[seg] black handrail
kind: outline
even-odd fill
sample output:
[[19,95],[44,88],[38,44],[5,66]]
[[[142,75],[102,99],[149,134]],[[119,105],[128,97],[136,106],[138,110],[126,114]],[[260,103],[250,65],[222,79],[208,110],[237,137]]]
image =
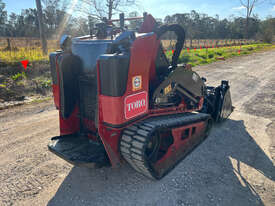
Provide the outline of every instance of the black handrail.
[[174,31],[177,37],[177,42],[175,46],[175,50],[172,57],[172,64],[171,62],[172,69],[177,67],[177,64],[180,53],[184,45],[185,37],[185,31],[182,26],[181,26],[178,24],[173,24],[169,25],[163,25],[158,28],[155,32],[157,36],[158,39],[165,33],[169,31]]

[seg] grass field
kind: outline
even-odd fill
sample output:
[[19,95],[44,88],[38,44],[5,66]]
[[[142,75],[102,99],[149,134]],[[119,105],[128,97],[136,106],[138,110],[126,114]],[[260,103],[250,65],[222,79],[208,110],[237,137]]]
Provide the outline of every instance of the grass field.
[[[270,49],[275,48],[275,45],[267,44],[253,44],[251,45],[233,46],[214,48],[207,48],[209,49],[204,48],[200,49],[201,48],[191,49],[183,49],[180,55],[178,64],[179,63],[185,63],[190,64],[193,66],[207,64],[220,60],[223,60],[231,57],[249,54],[253,52],[255,52]],[[166,54],[171,60],[172,56],[172,50],[166,52]]]
[[[41,48],[37,47],[39,48],[18,48],[15,52],[14,50],[10,51],[0,51],[0,62],[3,62],[8,64],[13,63],[19,62],[23,60],[27,59],[31,62],[48,61],[48,55],[43,55]],[[49,51],[54,51],[52,50],[51,50]]]
[[[48,60],[48,54],[47,55],[43,55],[41,47],[40,40],[36,38],[10,38],[10,43],[12,50],[10,51],[7,50],[7,38],[0,38],[0,62],[3,62],[7,64],[10,64],[19,62],[25,59],[27,59],[31,62],[49,61]],[[48,53],[49,53],[56,50],[57,49],[59,49],[57,40],[49,40],[47,41],[48,49]]]

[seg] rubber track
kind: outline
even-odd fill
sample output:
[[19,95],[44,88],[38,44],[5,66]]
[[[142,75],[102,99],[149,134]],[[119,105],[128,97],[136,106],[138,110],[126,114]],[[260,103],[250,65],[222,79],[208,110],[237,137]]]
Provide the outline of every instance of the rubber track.
[[[160,179],[170,171],[165,171],[164,175],[160,177],[157,174],[146,159],[145,154],[146,145],[149,143],[152,134],[158,130],[164,128],[174,128],[194,123],[209,119],[210,115],[202,113],[183,113],[185,114],[165,115],[166,116],[153,117],[133,125],[123,131],[122,137],[120,143],[120,151],[124,159],[138,172],[152,179]],[[172,165],[171,168],[172,169],[174,165]]]

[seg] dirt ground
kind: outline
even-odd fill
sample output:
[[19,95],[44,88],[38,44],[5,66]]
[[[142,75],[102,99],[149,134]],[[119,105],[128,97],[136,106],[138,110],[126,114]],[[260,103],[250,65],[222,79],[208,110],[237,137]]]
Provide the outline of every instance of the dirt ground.
[[221,79],[229,79],[231,86],[231,92],[233,103],[236,108],[230,119],[220,125],[215,125],[209,137],[186,158],[168,175],[160,181],[152,181],[137,173],[127,165],[117,169],[106,168],[93,170],[91,169],[74,167],[47,151],[47,145],[49,138],[58,134],[58,114],[51,101],[38,104],[20,106],[10,109],[0,111],[0,205],[46,205],[50,206],[85,205],[116,205],[120,206],[139,205],[153,206],[188,205],[238,205],[242,206],[261,205],[275,205],[275,109],[275,50],[239,57],[195,68],[201,76],[207,77],[209,85],[218,85]]

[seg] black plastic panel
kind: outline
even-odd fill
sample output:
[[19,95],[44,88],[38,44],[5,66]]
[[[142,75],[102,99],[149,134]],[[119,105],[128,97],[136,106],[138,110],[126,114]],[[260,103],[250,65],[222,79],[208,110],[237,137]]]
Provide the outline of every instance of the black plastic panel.
[[107,54],[105,55],[101,55],[100,58],[100,76],[101,94],[108,96],[119,97],[117,96],[122,96],[125,92],[127,84],[128,77],[129,63],[130,59],[128,54]]
[[77,102],[79,98],[78,75],[79,77],[79,68],[81,68],[81,62],[79,58],[69,53],[64,53],[61,60],[60,65],[59,73],[60,81],[60,97],[61,109],[60,107],[61,113],[63,118],[68,118],[73,111]]
[[62,53],[61,51],[57,52],[59,51],[50,53],[49,57],[50,61],[50,67],[51,71],[52,83],[56,85],[57,84],[58,84],[57,74],[56,67],[56,56],[61,53]]

